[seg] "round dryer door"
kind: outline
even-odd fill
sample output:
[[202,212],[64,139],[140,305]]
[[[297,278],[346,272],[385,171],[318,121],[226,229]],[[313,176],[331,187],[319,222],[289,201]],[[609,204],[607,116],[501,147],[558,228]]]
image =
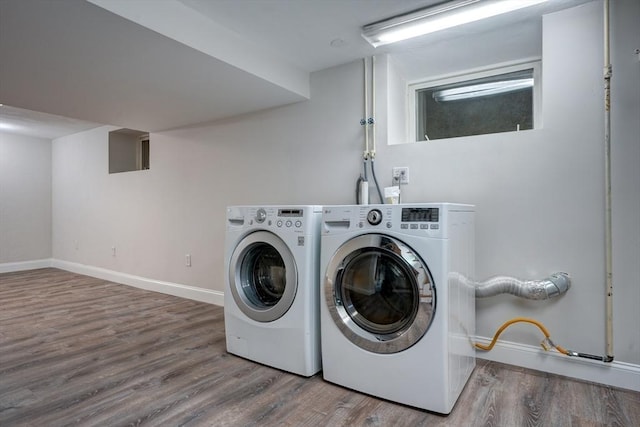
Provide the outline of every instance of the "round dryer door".
[[436,296],[432,278],[426,265],[417,253],[404,243],[387,235],[377,234],[366,234],[354,238],[344,243],[336,252],[327,267],[324,289],[325,299],[330,313],[335,323],[346,338],[359,347],[375,353],[396,353],[409,348],[422,338],[428,329],[435,313]]
[[258,231],[247,236],[237,245],[231,258],[229,269],[229,276],[230,290],[237,305],[243,313],[255,321],[264,322],[273,321],[283,316],[294,302],[297,286],[297,271],[294,258],[286,244],[274,234],[264,231]]

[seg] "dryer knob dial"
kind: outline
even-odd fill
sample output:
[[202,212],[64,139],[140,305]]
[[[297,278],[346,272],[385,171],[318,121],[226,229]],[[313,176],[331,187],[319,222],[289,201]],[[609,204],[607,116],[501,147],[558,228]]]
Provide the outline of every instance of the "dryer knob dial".
[[261,208],[257,210],[256,215],[256,222],[261,224],[262,223],[265,221],[267,215],[265,210]]
[[374,210],[369,211],[367,215],[367,221],[372,225],[377,225],[381,223],[382,219],[382,213],[381,211],[377,209],[372,209]]

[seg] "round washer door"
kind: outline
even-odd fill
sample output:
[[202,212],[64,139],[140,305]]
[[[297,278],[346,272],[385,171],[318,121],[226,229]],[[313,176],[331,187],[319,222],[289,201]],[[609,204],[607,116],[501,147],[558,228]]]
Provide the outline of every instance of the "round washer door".
[[264,231],[257,231],[245,237],[236,247],[231,258],[228,272],[231,293],[236,304],[243,313],[253,320],[261,322],[268,322],[273,321],[283,316],[291,306],[295,298],[297,287],[297,271],[294,258],[288,247],[279,237],[272,233]]
[[336,252],[328,264],[324,287],[325,300],[333,320],[344,336],[357,346],[369,351],[383,354],[400,352],[412,346],[422,338],[430,326],[435,312],[436,302],[435,288],[427,266],[418,254],[406,244],[392,237],[381,234],[364,234],[345,242]]

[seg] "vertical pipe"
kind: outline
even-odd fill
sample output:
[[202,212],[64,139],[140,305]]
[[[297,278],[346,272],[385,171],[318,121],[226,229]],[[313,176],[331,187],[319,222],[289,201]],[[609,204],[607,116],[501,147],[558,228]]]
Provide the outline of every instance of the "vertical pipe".
[[363,117],[360,124],[363,126],[365,147],[363,153],[363,172],[358,182],[358,187],[357,191],[358,197],[357,203],[363,205],[368,205],[369,201],[369,197],[368,190],[369,190],[367,172],[367,165],[369,157],[369,133],[367,124],[368,106],[368,95],[367,62],[366,58],[363,58],[363,86],[364,92],[363,96],[364,102]]
[[385,199],[384,199],[376,176],[375,169],[376,143],[376,81],[375,77],[376,61],[375,56],[371,56],[371,93],[372,103],[371,108],[372,112],[370,125],[372,134],[372,146],[370,152],[371,171],[376,191],[381,204],[385,204]]
[[610,61],[610,38],[609,15],[609,0],[604,0],[604,90],[605,124],[604,134],[605,156],[605,269],[606,303],[605,307],[606,327],[605,331],[606,349],[605,363],[613,361],[613,292],[612,269],[612,225],[611,212],[612,208],[611,195],[611,144],[610,135],[611,129],[610,118],[611,114],[610,109],[610,84],[612,73],[612,69]]
[[363,154],[365,161],[369,158],[369,138],[367,122],[368,110],[368,93],[367,58],[363,58],[363,68],[364,66],[363,75],[364,101],[364,121],[363,121],[365,141],[365,149]]
[[371,119],[372,120],[370,124],[371,126],[372,137],[370,155],[371,159],[375,158],[376,150],[376,137],[375,114],[375,93],[376,95],[375,86],[375,56],[372,56],[371,59]]

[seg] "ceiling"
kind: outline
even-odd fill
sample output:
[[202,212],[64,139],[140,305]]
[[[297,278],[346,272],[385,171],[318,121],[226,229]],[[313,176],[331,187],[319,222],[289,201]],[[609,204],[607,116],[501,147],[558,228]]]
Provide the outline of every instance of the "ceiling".
[[49,114],[31,110],[27,110],[5,105],[0,106],[0,132],[14,133],[47,139],[53,139],[69,135],[91,129],[102,125],[102,124],[56,115]]
[[360,30],[363,25],[440,2],[435,0],[165,0],[161,2],[100,0],[0,0],[0,104],[0,129],[52,139],[102,124],[108,124],[153,132],[217,120],[309,99],[309,73],[376,54],[387,53],[393,55],[409,77],[426,69],[432,74],[445,73],[463,64],[470,69],[474,62],[498,61],[509,50],[540,52],[541,14],[580,4],[591,0],[551,0],[546,4],[430,35],[408,42],[373,49],[361,36]]

